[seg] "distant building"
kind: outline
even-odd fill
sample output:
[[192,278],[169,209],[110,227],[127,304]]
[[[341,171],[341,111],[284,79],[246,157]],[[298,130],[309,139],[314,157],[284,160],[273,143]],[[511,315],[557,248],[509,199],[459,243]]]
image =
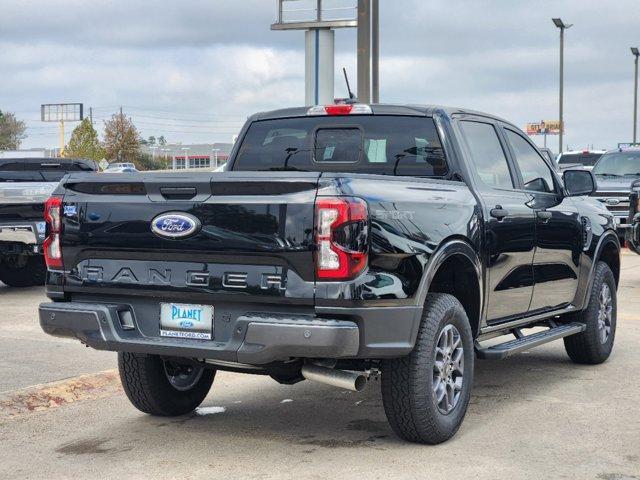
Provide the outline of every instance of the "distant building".
[[146,153],[151,154],[156,158],[163,158],[166,160],[167,168],[178,170],[182,169],[203,168],[214,169],[227,162],[233,145],[232,143],[213,143],[211,144],[168,144],[164,146],[157,145],[153,146],[146,145],[142,147],[142,151]]

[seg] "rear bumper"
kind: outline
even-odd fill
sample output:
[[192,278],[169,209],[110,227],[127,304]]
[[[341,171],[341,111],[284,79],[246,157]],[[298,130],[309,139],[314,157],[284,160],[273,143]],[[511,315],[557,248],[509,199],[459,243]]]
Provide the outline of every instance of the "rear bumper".
[[343,320],[322,319],[306,315],[288,316],[253,313],[240,316],[236,319],[232,335],[227,341],[182,339],[145,336],[136,329],[125,331],[120,323],[118,312],[122,307],[118,305],[90,304],[70,302],[42,303],[39,309],[40,324],[43,330],[51,335],[76,339],[96,349],[208,359],[258,365],[287,359],[292,357],[327,358],[341,358],[356,357],[359,347],[359,328],[354,322]]
[[[39,309],[40,325],[45,332],[54,336],[76,339],[95,349],[207,359],[255,365],[261,365],[293,358],[376,358],[405,356],[413,349],[421,317],[421,309],[416,307],[396,307],[340,308],[316,307],[316,315],[299,313],[287,314],[268,312],[239,312],[235,315],[232,309],[220,307],[216,312],[213,340],[200,340],[160,337],[158,315],[149,302],[124,304],[83,302],[44,302]],[[119,312],[132,311],[134,322],[134,329],[122,328]]]
[[31,246],[36,246],[42,243],[44,239],[44,228],[38,229],[40,223],[43,227],[45,222],[0,222],[0,242],[9,243],[19,243]]

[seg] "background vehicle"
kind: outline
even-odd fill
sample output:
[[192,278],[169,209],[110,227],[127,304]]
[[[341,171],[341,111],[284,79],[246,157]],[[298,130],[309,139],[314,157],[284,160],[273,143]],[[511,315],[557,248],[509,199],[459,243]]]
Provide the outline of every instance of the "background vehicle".
[[627,221],[630,226],[625,230],[625,239],[629,248],[636,253],[640,255],[640,179],[633,181],[631,186],[630,201],[629,213]]
[[113,163],[110,163],[105,170],[106,171],[116,170],[123,169],[133,169],[134,171],[138,171],[137,170],[134,163],[128,162],[117,162]]
[[[40,305],[40,325],[49,334],[77,339],[94,348],[118,351],[120,375],[129,400],[142,412],[167,416],[189,413],[207,396],[217,370],[265,374],[286,385],[306,378],[359,391],[371,375],[381,374],[384,409],[395,433],[411,442],[440,443],[454,435],[463,420],[470,397],[475,357],[496,360],[563,337],[568,354],[577,363],[598,364],[609,358],[615,335],[616,291],[620,268],[618,239],[611,214],[589,195],[596,188],[592,173],[584,170],[566,170],[563,182],[525,134],[505,120],[472,111],[434,107],[356,104],[295,108],[253,115],[244,126],[225,172],[105,176],[69,175],[47,203],[49,249],[47,294],[53,302]],[[499,344],[487,345],[485,340],[513,334]],[[525,328],[545,327],[526,336]]]
[[629,218],[631,185],[636,179],[640,179],[640,148],[633,148],[629,149],[619,149],[607,152],[597,163],[592,170],[597,179],[597,190],[594,196],[608,208],[614,214],[617,224],[617,228],[621,239],[625,239],[625,230],[630,227]]
[[56,187],[61,178],[69,172],[77,171],[90,172],[97,170],[97,165],[94,161],[51,158],[2,158],[0,162],[0,281],[11,286],[22,286],[44,284],[46,268],[42,254],[42,246],[45,238],[44,203]]
[[606,151],[604,150],[584,150],[580,151],[571,151],[560,154],[557,160],[558,167],[561,171],[569,168],[573,168],[581,166],[587,169],[592,169],[595,164]]
[[105,173],[134,173],[139,171],[135,168],[129,167],[116,167],[112,168],[105,169]]
[[556,159],[557,155],[550,149],[546,147],[541,147],[539,149],[550,163],[552,165],[556,165]]

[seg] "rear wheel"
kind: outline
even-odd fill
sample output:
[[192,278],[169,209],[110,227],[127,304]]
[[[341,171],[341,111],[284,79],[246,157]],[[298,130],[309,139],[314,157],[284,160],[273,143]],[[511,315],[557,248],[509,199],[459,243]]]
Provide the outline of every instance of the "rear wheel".
[[37,255],[29,255],[23,258],[13,259],[10,262],[6,261],[0,264],[0,281],[9,286],[14,287],[23,287],[44,285],[46,277],[47,268],[43,256]]
[[136,408],[145,413],[158,416],[178,416],[192,412],[204,400],[210,389],[215,376],[215,370],[205,368],[197,363],[164,360],[159,356],[119,352],[118,357],[118,364],[121,381],[127,397]]
[[473,336],[465,310],[456,298],[449,294],[436,293],[428,295],[422,320],[414,349],[407,357],[383,361],[382,367],[382,391],[384,408],[391,427],[400,437],[413,442],[433,444],[441,443],[452,437],[458,430],[464,418],[470,397],[474,366]]
[[585,324],[586,328],[583,332],[564,338],[565,348],[569,356],[574,362],[584,364],[598,364],[607,360],[612,351],[615,337],[617,314],[617,306],[616,285],[614,277],[608,265],[603,262],[598,262],[595,269],[594,280],[587,308],[573,315],[571,320]]

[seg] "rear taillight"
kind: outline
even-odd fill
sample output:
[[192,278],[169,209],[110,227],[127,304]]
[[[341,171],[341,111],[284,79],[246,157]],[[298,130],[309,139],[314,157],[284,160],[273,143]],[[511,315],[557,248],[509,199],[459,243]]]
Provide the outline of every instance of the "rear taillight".
[[316,201],[315,207],[316,223],[316,241],[317,245],[316,258],[316,266],[317,278],[321,280],[341,280],[353,278],[366,267],[368,259],[368,215],[367,204],[361,199],[350,197],[319,197]]
[[61,247],[60,249],[61,215],[62,199],[59,197],[50,197],[45,204],[44,217],[47,224],[47,236],[44,241],[43,247],[45,260],[46,264],[49,269],[63,269]]

